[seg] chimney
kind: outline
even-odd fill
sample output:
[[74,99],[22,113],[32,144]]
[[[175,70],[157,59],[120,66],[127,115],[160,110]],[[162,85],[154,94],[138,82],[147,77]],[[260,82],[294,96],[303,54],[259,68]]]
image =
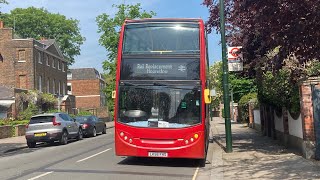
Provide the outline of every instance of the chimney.
[[0,29],[3,29],[4,28],[4,24],[2,20],[0,20]]

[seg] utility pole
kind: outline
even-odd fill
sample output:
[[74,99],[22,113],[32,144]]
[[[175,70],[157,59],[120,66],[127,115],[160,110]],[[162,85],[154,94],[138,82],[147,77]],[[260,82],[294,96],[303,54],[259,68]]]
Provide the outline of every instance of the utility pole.
[[226,152],[231,154],[232,150],[232,135],[231,130],[230,111],[230,106],[229,91],[228,72],[228,66],[226,48],[225,29],[225,21],[224,8],[225,10],[224,4],[224,0],[219,0],[220,6],[220,24],[222,52],[223,72],[223,89],[224,109],[225,122],[226,140]]

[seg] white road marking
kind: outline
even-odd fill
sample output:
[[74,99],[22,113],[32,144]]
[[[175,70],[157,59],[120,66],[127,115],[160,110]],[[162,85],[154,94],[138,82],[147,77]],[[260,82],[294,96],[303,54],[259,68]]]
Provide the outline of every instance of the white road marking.
[[53,173],[53,171],[49,171],[51,172],[47,172],[38,176],[28,179],[29,180],[34,180],[47,175]]
[[199,167],[197,167],[197,168],[192,179],[192,180],[196,180],[197,175],[199,170]]
[[80,162],[84,161],[91,158],[103,153],[108,151],[112,149],[113,148],[108,148],[110,149],[107,149],[103,151],[100,152],[88,157],[77,161],[77,163]]

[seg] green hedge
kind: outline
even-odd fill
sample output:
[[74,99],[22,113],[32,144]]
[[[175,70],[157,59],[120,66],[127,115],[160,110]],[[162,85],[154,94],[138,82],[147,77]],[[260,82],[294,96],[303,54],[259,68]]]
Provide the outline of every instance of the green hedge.
[[29,120],[0,120],[0,126],[11,125],[11,126],[18,125],[25,125],[29,123]]

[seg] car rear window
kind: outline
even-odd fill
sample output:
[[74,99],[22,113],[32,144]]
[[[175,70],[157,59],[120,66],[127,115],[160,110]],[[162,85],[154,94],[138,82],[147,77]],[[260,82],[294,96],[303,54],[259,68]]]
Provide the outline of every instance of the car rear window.
[[91,118],[86,116],[82,116],[80,117],[75,117],[76,121],[80,123],[82,123],[86,122],[91,121]]
[[38,117],[32,117],[30,121],[30,124],[43,123],[51,122],[53,121],[53,117],[55,116],[40,116]]

